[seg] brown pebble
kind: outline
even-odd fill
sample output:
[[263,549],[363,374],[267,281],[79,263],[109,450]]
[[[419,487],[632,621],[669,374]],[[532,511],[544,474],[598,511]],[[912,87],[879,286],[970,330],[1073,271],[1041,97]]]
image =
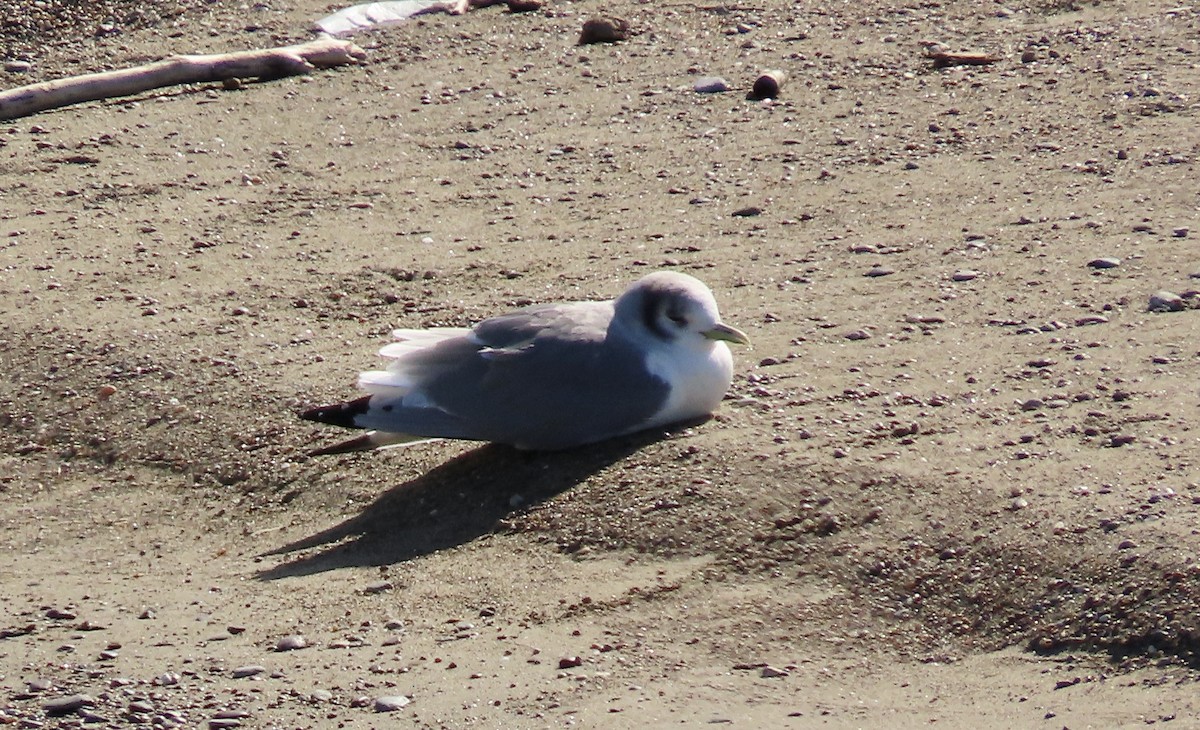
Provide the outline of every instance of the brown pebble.
[[759,100],[777,98],[780,94],[781,88],[787,77],[786,71],[778,70],[768,70],[759,75],[754,82],[751,91],[750,98]]
[[560,659],[558,665],[559,669],[567,669],[581,666],[583,662],[582,658],[578,656],[566,657]]
[[602,43],[613,43],[627,40],[630,34],[628,22],[623,19],[615,17],[598,17],[589,19],[583,24],[578,42],[579,45],[584,45]]
[[509,11],[513,13],[530,12],[540,10],[543,6],[542,0],[508,0],[507,5]]

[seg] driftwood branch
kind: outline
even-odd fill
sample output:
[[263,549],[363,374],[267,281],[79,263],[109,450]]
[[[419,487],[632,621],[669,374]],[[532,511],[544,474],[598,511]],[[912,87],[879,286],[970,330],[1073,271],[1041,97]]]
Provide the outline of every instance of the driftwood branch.
[[214,82],[246,78],[274,78],[307,74],[316,69],[357,63],[365,59],[365,52],[351,42],[325,37],[307,43],[277,48],[206,55],[179,55],[139,67],[66,78],[24,86],[0,92],[0,120],[8,120],[79,103],[139,94],[152,89],[181,84]]

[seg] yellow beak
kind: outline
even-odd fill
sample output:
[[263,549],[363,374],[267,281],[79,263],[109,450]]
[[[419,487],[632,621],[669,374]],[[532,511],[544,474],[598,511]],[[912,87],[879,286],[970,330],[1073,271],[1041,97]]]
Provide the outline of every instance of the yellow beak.
[[732,342],[745,345],[749,345],[750,341],[747,335],[741,331],[731,326],[721,323],[719,323],[710,329],[702,333],[707,338],[711,340]]

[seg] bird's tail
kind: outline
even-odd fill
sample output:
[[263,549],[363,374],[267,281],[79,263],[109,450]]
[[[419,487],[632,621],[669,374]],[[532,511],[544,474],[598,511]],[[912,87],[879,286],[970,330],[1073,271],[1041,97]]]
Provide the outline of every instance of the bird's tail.
[[[428,437],[388,431],[371,430],[353,438],[328,446],[309,451],[307,455],[314,456],[338,454],[379,449],[434,440]],[[298,415],[306,420],[349,428],[362,428],[355,419],[369,411],[371,396],[365,396],[348,402],[313,408],[302,412]]]

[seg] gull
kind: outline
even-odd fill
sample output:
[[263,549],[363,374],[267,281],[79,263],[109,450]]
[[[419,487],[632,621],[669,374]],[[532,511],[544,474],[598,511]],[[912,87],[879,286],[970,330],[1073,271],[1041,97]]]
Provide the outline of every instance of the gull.
[[393,332],[394,341],[379,352],[390,361],[386,369],[360,373],[357,385],[369,394],[344,403],[310,409],[299,415],[307,420],[368,431],[361,436],[309,453],[316,455],[375,449],[443,438],[503,443],[525,450],[562,450],[644,430],[699,419],[715,410],[732,381],[733,361],[727,342],[750,344],[744,332],[721,322],[715,298],[707,286],[693,276],[664,270],[640,278],[615,300],[537,304],[484,320],[471,328],[400,329]]

